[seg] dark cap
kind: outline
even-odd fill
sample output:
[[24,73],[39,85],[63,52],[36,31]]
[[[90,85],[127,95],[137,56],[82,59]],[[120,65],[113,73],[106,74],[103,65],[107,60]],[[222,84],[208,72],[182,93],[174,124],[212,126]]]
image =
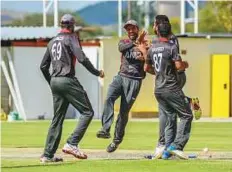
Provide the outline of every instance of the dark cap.
[[61,24],[70,25],[75,25],[75,21],[74,17],[70,14],[64,14],[61,18],[60,24],[61,22]]
[[128,20],[124,25],[123,27],[126,29],[127,26],[130,25],[137,26],[135,27],[139,28],[138,23],[134,20]]

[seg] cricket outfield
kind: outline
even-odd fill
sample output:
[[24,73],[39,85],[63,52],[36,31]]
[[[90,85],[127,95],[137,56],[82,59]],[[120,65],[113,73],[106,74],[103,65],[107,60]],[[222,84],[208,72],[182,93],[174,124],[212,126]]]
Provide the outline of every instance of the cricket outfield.
[[[75,170],[82,171],[98,171],[102,172],[115,171],[166,171],[171,170],[175,172],[186,169],[189,172],[196,172],[232,171],[232,150],[231,146],[232,130],[232,122],[193,122],[192,129],[192,134],[186,147],[185,151],[189,153],[198,155],[198,159],[184,160],[148,160],[143,158],[144,155],[152,153],[156,144],[158,136],[158,122],[154,121],[129,121],[126,131],[125,138],[119,148],[115,153],[109,154],[105,151],[106,146],[110,143],[111,140],[100,139],[96,138],[96,133],[101,127],[100,121],[93,121],[80,145],[80,146],[89,156],[88,160],[78,160],[70,156],[64,155],[60,149],[64,144],[66,139],[75,127],[78,121],[72,120],[66,120],[63,129],[63,134],[57,154],[64,157],[65,162],[58,164],[48,164],[44,165],[39,163],[39,157],[42,153],[48,128],[50,123],[49,121],[21,122],[14,122],[10,123],[6,122],[1,123],[2,138],[1,139],[1,153],[2,171],[7,172],[16,172],[20,171],[24,172],[31,171],[36,172],[43,171],[54,171],[58,172]],[[209,152],[206,154],[201,151],[206,147],[209,148]],[[113,135],[113,129],[110,134]]]

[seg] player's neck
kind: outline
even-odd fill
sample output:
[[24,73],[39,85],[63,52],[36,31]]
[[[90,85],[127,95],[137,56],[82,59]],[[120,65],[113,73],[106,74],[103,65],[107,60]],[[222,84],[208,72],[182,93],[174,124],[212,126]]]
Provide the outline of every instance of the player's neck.
[[164,37],[159,37],[159,41],[164,42],[168,42],[168,38]]
[[65,28],[61,29],[60,33],[71,33],[71,31]]

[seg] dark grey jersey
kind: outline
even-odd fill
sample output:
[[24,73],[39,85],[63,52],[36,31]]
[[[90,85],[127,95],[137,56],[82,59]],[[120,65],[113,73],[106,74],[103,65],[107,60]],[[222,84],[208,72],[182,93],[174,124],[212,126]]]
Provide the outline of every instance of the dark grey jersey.
[[[42,60],[40,68],[44,76],[49,83],[52,76],[53,77],[60,77],[58,76],[74,77],[75,75],[75,66],[76,60],[84,66],[93,74],[97,76],[99,76],[100,72],[96,69],[94,67],[87,57],[85,55],[81,48],[80,43],[76,35],[73,33],[68,32],[64,30],[64,31],[60,33],[49,42],[43,60]],[[52,72],[50,75],[49,70],[50,64],[52,64]]]
[[142,55],[142,51],[141,53],[135,46],[131,40],[127,39],[120,41],[118,46],[120,53],[121,51],[121,64],[119,74],[126,77],[134,79],[142,79],[145,77],[144,66],[145,61],[142,61],[137,58]]
[[[177,46],[178,52],[179,54],[180,52],[180,50],[178,38],[173,34],[171,34],[169,38],[169,42],[172,43],[173,43]],[[152,40],[152,44],[156,43],[158,40],[158,38],[155,38]],[[186,71],[184,70],[180,71],[177,72],[179,73],[183,73]]]
[[173,43],[177,46],[178,52],[179,54],[179,42],[177,38],[174,34],[172,34],[169,39],[169,42],[172,43]]
[[[177,37],[173,34],[171,34],[169,38],[169,42],[172,43],[176,44],[176,45],[178,49],[178,54],[179,52],[179,42]],[[156,43],[158,40],[158,38],[154,38],[152,41],[152,44]]]
[[169,91],[176,91],[181,89],[178,83],[177,76],[177,71],[175,67],[175,61],[181,60],[181,58],[179,55],[177,46],[173,43],[169,42],[165,42],[157,40],[153,45],[149,48],[146,63],[152,65],[154,69],[156,77],[155,82],[155,92],[157,93]]

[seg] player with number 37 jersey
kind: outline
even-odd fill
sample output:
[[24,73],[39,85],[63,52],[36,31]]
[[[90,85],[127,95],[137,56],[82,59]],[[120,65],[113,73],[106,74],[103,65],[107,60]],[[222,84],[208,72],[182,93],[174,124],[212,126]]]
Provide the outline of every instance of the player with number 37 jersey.
[[154,68],[156,77],[155,88],[155,92],[163,92],[173,90],[171,91],[181,90],[177,80],[177,71],[174,67],[174,61],[182,60],[178,53],[178,49],[175,43],[167,42],[159,38],[159,40],[154,44],[150,47],[146,61],[146,63],[152,65]]

